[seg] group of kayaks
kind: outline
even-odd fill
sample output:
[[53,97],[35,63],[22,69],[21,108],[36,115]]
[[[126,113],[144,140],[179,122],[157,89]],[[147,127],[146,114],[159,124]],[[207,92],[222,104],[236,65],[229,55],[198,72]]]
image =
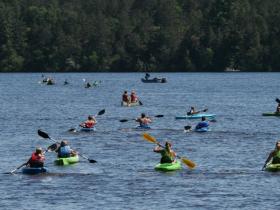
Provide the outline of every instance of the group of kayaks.
[[[79,156],[77,155],[73,156],[64,158],[57,158],[54,162],[55,165],[64,166],[71,165],[79,162]],[[40,167],[36,168],[32,167],[25,167],[22,169],[22,173],[24,174],[31,175],[35,175],[45,173],[49,170],[45,167]]]

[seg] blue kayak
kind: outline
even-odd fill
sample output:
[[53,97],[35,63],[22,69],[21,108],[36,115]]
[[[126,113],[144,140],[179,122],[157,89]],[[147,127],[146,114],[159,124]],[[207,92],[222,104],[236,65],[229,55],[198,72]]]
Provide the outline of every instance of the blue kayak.
[[79,132],[80,131],[81,132],[89,132],[96,131],[95,127],[91,128],[80,128]]
[[204,117],[209,118],[215,118],[216,114],[211,114],[200,113],[196,114],[190,115],[176,116],[175,119],[196,119]]
[[141,130],[151,129],[151,127],[147,125],[143,126],[144,125],[140,126],[141,125],[138,126],[134,129]]
[[44,173],[48,172],[46,171],[48,170],[44,167],[34,168],[26,167],[22,169],[22,173],[24,174],[33,175]]
[[201,128],[197,128],[199,129],[195,128],[195,132],[205,132],[210,131],[210,128],[208,127],[205,127]]

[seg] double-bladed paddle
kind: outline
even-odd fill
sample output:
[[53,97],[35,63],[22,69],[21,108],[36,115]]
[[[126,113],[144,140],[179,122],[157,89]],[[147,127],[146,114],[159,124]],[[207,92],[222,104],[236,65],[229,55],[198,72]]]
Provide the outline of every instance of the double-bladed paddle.
[[[159,146],[164,148],[164,146],[163,146],[155,139],[156,138],[147,133],[143,133],[143,138],[149,142],[159,145]],[[191,169],[195,168],[196,164],[190,160],[184,157],[181,157],[177,155],[177,157],[181,159],[181,161]]]
[[[45,139],[48,139],[54,142],[58,143],[55,139],[51,138],[47,133],[40,130],[38,130],[38,135]],[[80,156],[87,160],[91,163],[95,163],[98,161],[91,159],[90,159],[86,156],[80,153],[79,154]]]
[[[93,116],[96,117],[100,115],[103,115],[105,113],[105,109],[102,110],[98,112],[98,113]],[[74,128],[71,128],[67,131],[72,132],[76,132],[78,128],[78,127]]]
[[[135,120],[137,119],[134,118],[132,119],[122,119],[118,121],[122,122],[126,122],[132,120],[130,121]],[[164,117],[164,115],[154,115],[156,116],[152,116],[158,118]]]

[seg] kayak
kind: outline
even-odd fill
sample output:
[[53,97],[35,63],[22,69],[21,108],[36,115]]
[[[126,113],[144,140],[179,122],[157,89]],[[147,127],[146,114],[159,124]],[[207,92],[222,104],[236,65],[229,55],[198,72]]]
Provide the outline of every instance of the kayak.
[[262,116],[280,116],[280,113],[273,112],[269,112],[267,113],[263,113]]
[[144,83],[166,83],[167,82],[166,78],[159,78],[147,79],[141,78],[141,81]]
[[210,131],[210,128],[208,127],[204,127],[202,128],[198,128],[200,129],[195,128],[195,132],[205,132]]
[[94,127],[90,128],[80,128],[80,130],[78,131],[83,132],[91,132],[96,131],[96,128]]
[[79,156],[77,155],[75,156],[64,158],[58,158],[54,161],[55,165],[67,165],[74,164],[79,162]]
[[275,164],[269,163],[271,164],[267,164],[265,168],[266,171],[275,172],[280,171],[280,164]]
[[204,117],[209,118],[215,118],[216,114],[207,114],[200,113],[196,114],[190,115],[176,116],[175,119],[196,119]]
[[151,129],[151,127],[147,125],[141,125],[143,126],[138,125],[140,126],[134,127],[136,128],[134,129],[141,130],[144,129],[142,130]]
[[44,167],[34,168],[26,167],[22,169],[22,173],[24,174],[33,175],[44,173],[48,172],[46,171],[48,170]]
[[181,162],[177,160],[173,163],[164,163],[162,164],[160,163],[155,166],[155,170],[166,171],[173,171],[178,170],[182,168],[181,166]]
[[126,102],[122,101],[121,104],[121,106],[131,107],[136,106],[140,106],[140,105],[139,101],[133,103],[129,103],[129,104]]

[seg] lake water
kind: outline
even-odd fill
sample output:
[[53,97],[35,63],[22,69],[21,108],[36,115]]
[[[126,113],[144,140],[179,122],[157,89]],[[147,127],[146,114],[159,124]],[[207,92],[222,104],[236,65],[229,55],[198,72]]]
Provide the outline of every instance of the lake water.
[[[0,179],[1,209],[44,209],[61,210],[69,208],[74,209],[208,209],[278,209],[280,189],[279,190],[280,173],[272,173],[261,171],[263,163],[279,138],[280,119],[276,117],[263,117],[261,113],[274,111],[276,107],[275,97],[280,97],[279,87],[280,73],[163,73],[151,75],[166,77],[168,82],[164,84],[144,84],[139,79],[145,75],[136,73],[115,73],[47,74],[55,78],[57,84],[50,87],[39,83],[42,74],[36,73],[28,74],[0,74],[0,113],[1,127],[0,142],[1,170]],[[45,130],[55,140],[68,139],[72,146],[80,152],[99,162],[95,164],[83,160],[78,164],[67,167],[60,167],[53,164],[55,153],[46,153],[46,167],[50,170],[48,174],[36,176],[22,175],[19,170],[15,175],[5,174],[25,162],[37,146],[47,147],[52,143],[37,136],[37,129]],[[195,162],[197,166],[193,171],[184,166],[182,170],[170,173],[163,173],[154,170],[154,166],[159,162],[160,156],[152,151],[155,145],[144,140],[141,136],[142,132],[132,129],[137,125],[133,120],[121,123],[119,119],[134,119],[143,112],[151,116],[162,114],[164,118],[153,118],[152,129],[148,132],[163,144],[166,139],[171,141],[177,154],[184,156]],[[175,120],[174,116],[185,114],[191,105],[199,109],[208,108],[208,113],[217,114],[216,122],[211,123],[212,132],[202,133],[183,133],[184,125],[195,125],[199,120]],[[76,126],[90,114],[94,114],[103,109],[107,110],[105,114],[98,117],[97,131],[93,133],[71,133],[66,131]],[[144,105],[140,107],[120,107],[120,101],[123,90],[135,90]],[[84,77],[90,81],[101,80],[101,85],[95,88],[84,89]],[[68,79],[71,85],[63,86],[64,79]]]

